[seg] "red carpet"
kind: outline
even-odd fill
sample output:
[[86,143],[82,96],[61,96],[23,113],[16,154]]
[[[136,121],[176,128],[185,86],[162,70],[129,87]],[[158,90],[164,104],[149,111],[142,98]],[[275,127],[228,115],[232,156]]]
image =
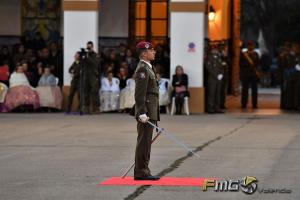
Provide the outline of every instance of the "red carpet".
[[205,179],[213,179],[211,178],[190,178],[192,177],[187,178],[167,177],[162,177],[160,180],[156,181],[136,181],[132,178],[134,177],[126,177],[123,179],[120,177],[112,177],[99,183],[99,185],[115,185],[113,186],[122,185],[132,186],[139,185],[148,185],[167,186],[202,186],[203,183]]

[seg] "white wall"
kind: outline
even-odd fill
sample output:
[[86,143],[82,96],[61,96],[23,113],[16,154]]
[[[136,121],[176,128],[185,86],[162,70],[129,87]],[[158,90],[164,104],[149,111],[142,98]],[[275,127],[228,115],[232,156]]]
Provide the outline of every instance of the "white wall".
[[64,85],[66,86],[70,85],[70,80],[71,78],[68,70],[74,60],[74,54],[81,49],[80,47],[86,48],[86,43],[89,41],[93,41],[96,52],[98,45],[98,12],[94,11],[65,11],[64,14]]
[[98,0],[100,1],[99,22],[99,35],[103,37],[128,37],[128,28],[129,24],[128,20],[129,10],[129,0]]
[[[204,26],[204,13],[180,12],[172,12],[171,15],[171,64],[171,75],[174,74],[176,66],[179,65],[183,66],[185,72],[189,77],[189,87],[203,87],[203,65],[204,43],[204,33],[205,35]],[[195,44],[195,52],[189,52],[188,44],[192,42]]]
[[21,0],[0,0],[0,35],[7,35],[20,36],[21,34]]

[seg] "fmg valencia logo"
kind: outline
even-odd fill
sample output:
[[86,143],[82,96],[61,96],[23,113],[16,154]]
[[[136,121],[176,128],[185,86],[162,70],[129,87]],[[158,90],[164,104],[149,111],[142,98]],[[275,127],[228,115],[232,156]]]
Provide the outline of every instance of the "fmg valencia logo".
[[249,195],[254,194],[257,190],[259,193],[274,194],[278,193],[283,194],[288,194],[292,192],[292,190],[285,188],[277,189],[279,188],[266,188],[268,189],[258,187],[258,179],[252,176],[247,176],[239,180],[218,180],[206,179],[203,184],[202,189],[205,192],[209,190],[213,190],[216,192],[236,192],[241,191],[246,194]]

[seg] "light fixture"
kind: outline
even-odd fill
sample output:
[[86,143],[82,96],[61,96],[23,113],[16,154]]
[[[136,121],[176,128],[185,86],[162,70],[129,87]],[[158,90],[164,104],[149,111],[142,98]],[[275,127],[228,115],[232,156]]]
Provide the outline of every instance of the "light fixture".
[[213,7],[211,5],[209,8],[209,13],[208,17],[209,21],[214,21],[215,17],[215,11]]

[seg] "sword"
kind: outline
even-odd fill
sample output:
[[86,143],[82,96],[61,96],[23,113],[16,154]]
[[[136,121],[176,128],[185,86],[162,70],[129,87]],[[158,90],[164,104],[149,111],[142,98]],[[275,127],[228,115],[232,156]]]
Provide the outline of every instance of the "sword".
[[180,141],[175,137],[171,134],[167,132],[162,128],[159,127],[152,123],[153,122],[148,121],[147,123],[148,123],[155,128],[160,132],[164,133],[167,137],[175,143],[182,147],[183,148],[197,157],[200,158],[200,156],[191,149],[184,144],[184,143]]
[[[152,139],[151,144],[156,140],[161,133],[163,133],[171,140],[175,143],[182,147],[183,148],[197,157],[200,158],[200,156],[188,147],[182,142],[180,141],[175,137],[171,134],[167,132],[162,128],[159,127],[152,123],[153,122],[148,121],[147,123],[149,124],[157,130],[158,130],[158,132],[156,136]],[[130,171],[133,167],[134,167],[135,163],[134,161],[132,164],[122,176],[122,178],[126,178],[125,177]]]
[[[135,163],[134,161],[122,176],[121,178],[124,179],[122,178],[126,178],[125,177],[131,170],[133,168],[135,164]],[[161,133],[161,131],[158,131],[155,137],[151,140],[151,144],[158,138]]]

